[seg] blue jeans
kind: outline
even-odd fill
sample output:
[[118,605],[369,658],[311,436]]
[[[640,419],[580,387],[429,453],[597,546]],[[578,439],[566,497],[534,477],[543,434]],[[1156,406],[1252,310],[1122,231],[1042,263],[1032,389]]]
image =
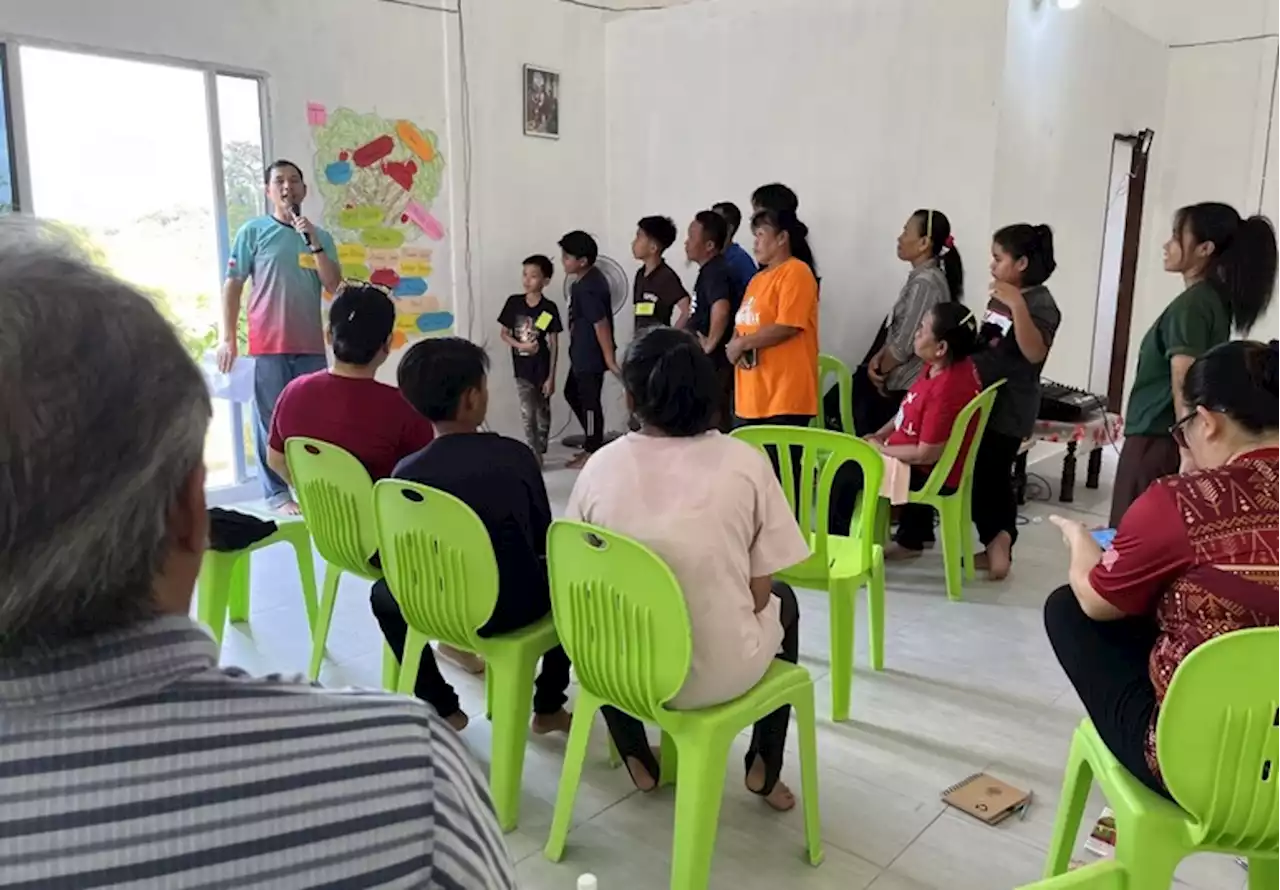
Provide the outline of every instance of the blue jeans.
[[259,477],[265,498],[270,506],[278,507],[290,498],[289,486],[267,465],[267,458],[271,419],[277,401],[285,386],[295,378],[325,369],[328,363],[324,354],[275,354],[254,356],[254,401],[255,437]]

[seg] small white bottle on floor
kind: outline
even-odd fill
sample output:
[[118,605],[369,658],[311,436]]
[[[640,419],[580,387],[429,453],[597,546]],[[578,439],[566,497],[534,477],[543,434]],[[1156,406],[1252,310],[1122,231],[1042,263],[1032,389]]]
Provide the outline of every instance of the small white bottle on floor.
[[587,872],[579,877],[577,883],[577,890],[598,890],[598,882],[596,876]]

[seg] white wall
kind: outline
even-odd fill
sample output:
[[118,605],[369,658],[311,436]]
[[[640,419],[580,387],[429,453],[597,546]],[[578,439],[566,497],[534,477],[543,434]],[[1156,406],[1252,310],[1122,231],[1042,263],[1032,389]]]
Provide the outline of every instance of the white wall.
[[[853,361],[860,360],[907,272],[895,256],[894,242],[906,217],[917,207],[941,208],[952,218],[959,247],[970,263],[969,287],[978,292],[984,283],[1004,19],[1004,0],[920,0],[909,4],[891,0],[711,0],[660,11],[618,16],[607,26],[608,184],[607,250],[634,270],[628,248],[639,216],[670,214],[683,229],[694,213],[718,200],[732,199],[748,214],[751,190],[767,181],[782,180],[799,192],[801,217],[809,224],[822,278],[822,347]],[[667,256],[691,283],[693,270],[683,269],[682,237]],[[749,231],[738,236],[749,246]]]
[[991,217],[995,227],[1014,222],[1046,223],[1053,227],[1058,268],[1048,283],[1062,311],[1062,322],[1044,374],[1073,386],[1087,387],[1113,138],[1116,133],[1133,134],[1147,126],[1158,131],[1164,105],[1167,51],[1163,44],[1107,9],[1091,2],[1065,13],[1048,2],[1037,5],[1028,0],[1010,0],[1008,17]]
[[[274,156],[292,157],[305,164],[313,152],[305,112],[308,100],[407,118],[432,126],[445,139],[448,185],[435,209],[449,229],[453,282],[431,282],[448,288],[460,331],[488,343],[494,363],[491,419],[498,430],[518,435],[520,424],[507,353],[496,340],[494,319],[503,298],[520,287],[520,259],[537,250],[557,257],[555,242],[562,231],[579,226],[598,229],[603,226],[603,13],[549,0],[471,0],[466,5],[466,44],[472,111],[472,173],[469,204],[463,174],[461,69],[456,15],[373,0],[227,0],[214,4],[177,4],[160,0],[41,0],[0,0],[0,35],[111,53],[225,66],[266,76]],[[562,73],[561,140],[552,142],[522,136],[521,63],[540,64]],[[121,97],[141,125],[164,119],[165,109],[148,107],[146,96]],[[467,206],[471,206],[472,256],[468,277],[463,237]]]

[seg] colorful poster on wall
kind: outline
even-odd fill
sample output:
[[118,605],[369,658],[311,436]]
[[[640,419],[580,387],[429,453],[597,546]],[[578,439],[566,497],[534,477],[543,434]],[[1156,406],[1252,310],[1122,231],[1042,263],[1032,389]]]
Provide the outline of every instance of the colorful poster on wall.
[[343,108],[329,112],[321,103],[308,102],[307,115],[315,147],[314,180],[325,204],[324,224],[336,240],[344,278],[366,280],[387,288],[396,302],[397,316],[393,349],[423,336],[451,333],[455,320],[445,291],[448,281],[441,268],[448,256],[444,248],[445,228],[432,211],[444,183],[445,162],[436,133],[404,119],[388,119]]

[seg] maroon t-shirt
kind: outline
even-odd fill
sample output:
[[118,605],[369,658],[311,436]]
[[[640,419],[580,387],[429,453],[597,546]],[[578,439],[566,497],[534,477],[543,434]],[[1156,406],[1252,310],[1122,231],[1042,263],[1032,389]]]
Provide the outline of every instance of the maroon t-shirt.
[[283,453],[286,439],[297,436],[317,439],[343,448],[361,461],[374,481],[390,476],[399,461],[425,447],[434,437],[433,425],[410,406],[397,388],[373,380],[344,377],[321,371],[292,380],[284,389],[273,412],[269,442],[270,448]]
[[[933,375],[927,366],[905,395],[896,420],[896,429],[887,439],[886,445],[945,444],[949,438],[956,419],[973,398],[981,392],[981,385],[973,360],[966,358]],[[959,486],[963,473],[963,465],[972,440],[972,425],[953,464],[945,485],[953,487]]]

